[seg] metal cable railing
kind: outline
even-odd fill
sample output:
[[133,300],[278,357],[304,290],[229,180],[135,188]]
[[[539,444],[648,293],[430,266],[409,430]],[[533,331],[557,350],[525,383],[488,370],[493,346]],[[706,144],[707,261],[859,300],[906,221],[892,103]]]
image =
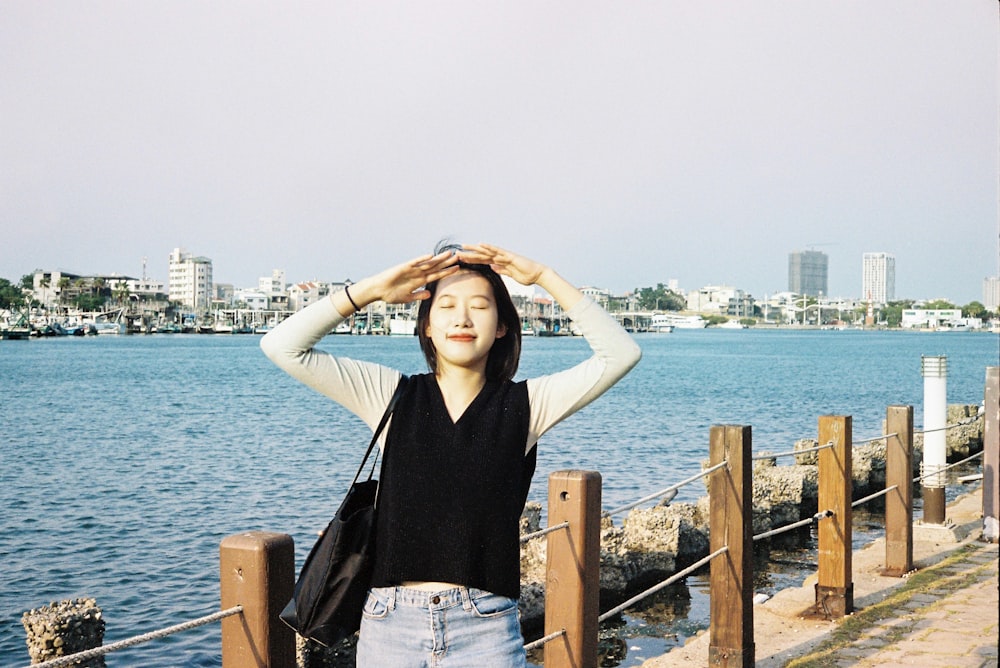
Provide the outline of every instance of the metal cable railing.
[[898,489],[898,485],[893,485],[891,486],[872,494],[857,500],[852,503],[852,508],[859,506],[871,500],[885,495],[894,490]]
[[803,449],[771,454],[772,453],[764,453],[751,457],[751,461],[758,461],[770,459],[787,456],[795,456],[806,453],[813,452],[833,447],[833,443],[832,441],[825,444]]
[[520,541],[522,544],[527,542],[532,539],[540,537],[561,529],[565,529],[569,527],[569,522],[567,521],[530,533],[520,536]]
[[602,517],[610,517],[631,509],[647,502],[672,493],[671,499],[676,495],[676,491],[682,487],[698,480],[721,468],[728,466],[728,461],[723,461],[702,471],[698,474],[694,475],[660,491],[642,498],[634,502],[606,511],[602,512]]
[[599,616],[597,621],[602,622],[614,616],[627,609],[636,603],[661,590],[702,567],[716,557],[728,551],[728,546],[724,546],[702,559],[670,577],[658,584],[631,598]]
[[913,434],[922,434],[933,433],[941,431],[947,431],[947,430],[974,423],[983,417],[982,414],[970,417],[955,423],[952,423],[939,428],[920,430],[915,430]]
[[238,605],[231,608],[200,618],[117,642],[65,656],[53,659],[37,664],[32,664],[29,668],[59,668],[65,666],[75,665],[107,654],[111,652],[127,648],[211,623],[233,615],[240,614],[243,610],[242,606]]
[[810,517],[788,525],[770,530],[766,532],[753,536],[753,541],[759,540],[790,531],[819,521],[819,520],[835,516],[834,510],[827,509],[819,512]]
[[983,450],[966,458],[924,474],[913,479],[913,482],[920,482],[929,477],[936,476],[947,470],[951,469],[966,463],[972,460],[983,456]]
[[561,628],[560,630],[547,635],[532,642],[525,645],[524,648],[526,652],[529,652],[565,635],[567,630]]

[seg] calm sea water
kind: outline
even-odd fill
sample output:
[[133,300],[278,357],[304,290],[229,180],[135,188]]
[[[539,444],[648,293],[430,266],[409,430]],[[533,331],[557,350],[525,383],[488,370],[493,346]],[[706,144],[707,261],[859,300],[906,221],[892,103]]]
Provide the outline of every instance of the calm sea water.
[[[1,341],[0,480],[0,666],[28,664],[20,614],[53,600],[92,596],[105,611],[107,643],[203,616],[218,609],[218,544],[227,535],[253,529],[287,532],[295,538],[299,564],[340,500],[370,435],[361,422],[328,400],[287,378],[260,353],[257,336],[152,335]],[[709,426],[722,423],[752,424],[755,450],[788,451],[796,439],[816,436],[819,414],[852,414],[855,440],[879,435],[887,404],[914,404],[916,426],[922,424],[920,355],[948,355],[948,402],[982,402],[986,366],[1000,364],[1000,340],[995,334],[832,331],[679,330],[669,335],[638,335],[645,356],[638,367],[604,397],[547,434],[540,444],[538,470],[530,498],[544,502],[547,473],[564,468],[598,469],[603,475],[605,508],[625,503],[696,473],[707,454]],[[213,666],[221,663],[218,623],[108,656],[109,666]],[[382,337],[328,337],[321,347],[419,372],[424,368],[415,339]],[[587,357],[586,343],[579,338],[526,338],[520,376],[532,376],[563,368]],[[683,488],[678,500],[693,500],[705,490],[700,483]],[[655,633],[684,633],[682,619],[677,629],[657,629]]]

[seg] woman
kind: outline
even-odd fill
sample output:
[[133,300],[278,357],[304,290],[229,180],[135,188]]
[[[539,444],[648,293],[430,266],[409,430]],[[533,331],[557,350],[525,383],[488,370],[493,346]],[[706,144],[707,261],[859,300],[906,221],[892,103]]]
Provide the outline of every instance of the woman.
[[[518,523],[535,465],[536,442],[546,431],[605,392],[638,362],[641,351],[628,334],[601,308],[547,266],[487,244],[452,248],[406,262],[353,284],[287,319],[263,338],[260,344],[270,359],[289,374],[344,406],[374,428],[403,374],[396,369],[321,353],[313,346],[343,320],[372,302],[405,303],[420,301],[416,331],[431,373],[410,376],[384,435],[374,578],[364,611],[357,652],[358,666],[522,666],[526,663],[517,610],[520,583]],[[563,372],[513,383],[520,355],[520,319],[500,275],[547,290],[580,329],[594,353],[589,359]]]

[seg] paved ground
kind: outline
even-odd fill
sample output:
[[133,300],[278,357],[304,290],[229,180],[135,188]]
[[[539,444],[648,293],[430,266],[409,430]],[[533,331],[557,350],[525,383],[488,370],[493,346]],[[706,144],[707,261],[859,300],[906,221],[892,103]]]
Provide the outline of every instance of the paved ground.
[[[917,530],[914,537],[914,573],[911,578],[890,578],[878,574],[885,557],[884,541],[880,540],[853,555],[855,613],[838,621],[820,621],[804,618],[801,614],[813,604],[815,576],[808,579],[801,588],[785,590],[754,609],[756,668],[782,668],[792,663],[800,667],[897,666],[997,667],[998,623],[998,545],[981,542],[981,489],[957,499],[948,509],[947,518],[955,524],[951,531]],[[643,668],[708,665],[709,635],[705,632],[663,656],[644,662]]]

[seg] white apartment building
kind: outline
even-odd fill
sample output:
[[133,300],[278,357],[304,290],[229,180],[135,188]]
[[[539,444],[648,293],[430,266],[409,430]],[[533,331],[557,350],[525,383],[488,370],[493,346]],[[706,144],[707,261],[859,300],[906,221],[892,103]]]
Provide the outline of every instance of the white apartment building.
[[329,294],[328,288],[315,281],[293,284],[288,292],[289,298],[289,308],[294,311],[299,311]]
[[168,283],[169,297],[171,301],[177,301],[191,309],[196,311],[209,309],[213,296],[213,286],[212,261],[208,258],[194,256],[180,248],[175,248],[169,257],[169,276]]
[[686,303],[688,310],[696,312],[713,312],[726,313],[731,300],[738,296],[742,296],[742,292],[731,286],[719,285],[708,285],[696,291],[691,291],[687,294]]
[[884,305],[895,300],[895,255],[883,252],[868,252],[863,254],[862,300],[871,302],[880,305]]
[[268,296],[280,294],[284,294],[286,289],[286,274],[284,270],[280,269],[274,269],[270,277],[265,276],[258,279],[258,291]]
[[997,312],[1000,307],[1000,276],[992,276],[984,279],[983,286],[983,304],[988,311]]

